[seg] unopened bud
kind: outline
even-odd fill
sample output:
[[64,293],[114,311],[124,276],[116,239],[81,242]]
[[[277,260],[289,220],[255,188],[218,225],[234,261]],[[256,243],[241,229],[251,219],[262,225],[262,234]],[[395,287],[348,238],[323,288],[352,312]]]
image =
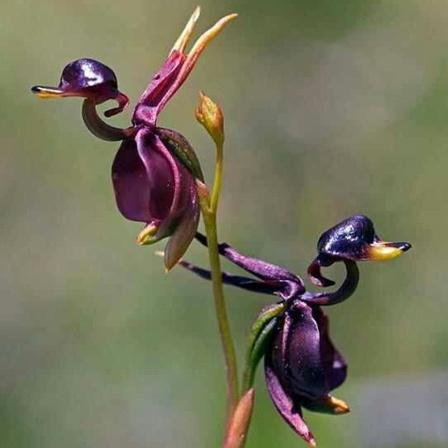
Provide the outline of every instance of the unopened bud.
[[197,121],[203,125],[214,141],[216,145],[221,146],[224,141],[224,116],[221,107],[210,98],[202,92],[200,92],[200,100],[195,113]]
[[244,440],[246,439],[249,426],[253,411],[255,392],[253,388],[251,388],[244,394],[238,403],[230,422],[230,424],[224,446],[226,448],[238,448],[244,445]]

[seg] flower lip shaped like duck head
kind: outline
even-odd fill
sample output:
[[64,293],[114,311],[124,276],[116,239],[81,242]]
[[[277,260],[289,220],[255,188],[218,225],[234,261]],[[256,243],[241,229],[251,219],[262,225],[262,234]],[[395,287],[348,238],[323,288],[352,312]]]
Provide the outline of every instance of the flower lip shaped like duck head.
[[83,58],[74,61],[67,64],[63,70],[58,87],[40,86],[34,86],[32,89],[33,93],[42,98],[83,97],[91,100],[96,104],[100,104],[108,100],[115,100],[119,103],[119,107],[106,111],[105,115],[109,117],[120,112],[125,108],[129,101],[127,96],[119,91],[117,78],[112,69],[100,62],[89,58]]
[[406,242],[385,242],[380,239],[375,232],[373,222],[367,217],[363,215],[354,215],[333,227],[322,234],[318,241],[317,247],[321,256],[325,256],[356,261],[379,261],[392,259],[400,255],[404,252],[410,249],[411,245]]
[[334,282],[322,276],[320,271],[321,267],[327,267],[338,261],[343,261],[348,267],[353,266],[353,263],[360,261],[383,261],[390,260],[399,256],[411,248],[410,244],[406,242],[386,242],[381,240],[376,234],[373,223],[369,218],[363,215],[354,215],[326,231],[320,237],[317,245],[318,255],[308,268],[308,274],[310,279],[315,285],[323,287],[334,285]]
[[197,7],[161,68],[154,76],[138,102],[133,115],[131,128],[123,129],[114,127],[104,122],[97,114],[96,106],[108,100],[116,100],[119,106],[104,112],[108,117],[122,111],[128,102],[128,97],[119,91],[115,74],[110,68],[100,62],[85,58],[69,63],[64,69],[58,87],[36,86],[31,90],[41,98],[84,97],[82,113],[85,124],[94,135],[107,141],[122,141],[112,167],[112,178],[118,210],[128,219],[143,222],[147,225],[137,238],[140,245],[150,244],[166,237],[170,237],[165,253],[165,266],[169,270],[179,261],[195,235],[199,219],[199,206],[194,177],[202,179],[202,173],[196,155],[186,139],[175,131],[157,126],[157,119],[164,106],[186,80],[204,49],[237,14],[232,14],[223,18],[198,38],[188,55],[185,51],[200,13]]

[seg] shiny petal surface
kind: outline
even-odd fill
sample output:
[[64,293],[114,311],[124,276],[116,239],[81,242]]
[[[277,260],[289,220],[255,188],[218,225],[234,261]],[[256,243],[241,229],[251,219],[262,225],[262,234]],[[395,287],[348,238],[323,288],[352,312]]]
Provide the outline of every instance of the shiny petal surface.
[[292,308],[285,315],[283,327],[279,337],[280,347],[279,355],[274,358],[277,362],[279,370],[283,372],[283,376],[284,382],[295,395],[304,396],[311,398],[325,396],[329,391],[326,382],[326,377],[321,355],[320,334],[317,324],[313,317],[311,308],[302,302],[297,301]]
[[182,189],[187,186],[180,181],[183,173],[179,163],[166,148],[157,136],[147,129],[143,129],[137,133],[136,138],[138,154],[146,170],[147,177],[150,188],[150,194],[148,207],[152,218],[163,220],[176,211],[181,193]]
[[286,392],[281,383],[272,364],[270,357],[266,355],[265,360],[265,377],[268,391],[275,406],[279,413],[292,429],[310,445],[315,445],[314,438],[303,418],[299,404],[294,403],[290,395]]
[[347,363],[341,354],[334,346],[329,336],[329,319],[319,307],[313,307],[313,316],[318,326],[320,334],[320,350],[322,359],[322,363],[324,367],[326,379],[329,390],[332,390],[340,386],[345,380],[347,376]]
[[127,219],[149,223],[157,220],[162,221],[167,217],[174,203],[177,172],[176,174],[176,166],[171,157],[162,152],[150,134],[144,131],[137,135],[136,141],[132,139],[124,140],[115,158],[112,168],[112,176],[116,199],[119,210]]
[[166,95],[172,84],[175,80],[185,59],[185,55],[177,51],[173,51],[164,63],[162,67],[153,77],[149,85],[140,98],[134,114],[133,120],[135,124],[144,123],[148,125],[155,125],[159,113],[161,108],[166,102]]
[[195,187],[194,182],[190,187],[190,193],[188,199],[189,204],[186,205],[185,211],[180,221],[168,242],[165,249],[165,267],[169,270],[175,266],[184,255],[195,235],[198,226],[200,214],[200,209]]
[[151,222],[152,218],[149,211],[150,185],[145,167],[138,153],[135,140],[130,139],[122,142],[112,166],[112,178],[116,201],[118,208],[125,218],[136,221],[147,222]]
[[329,337],[328,330],[328,319],[319,307],[306,305],[298,299],[285,314],[279,325],[271,350],[272,364],[285,388],[296,397],[304,397],[308,399],[318,399],[328,395],[330,391],[343,383],[347,373],[347,365],[341,354],[336,350]]

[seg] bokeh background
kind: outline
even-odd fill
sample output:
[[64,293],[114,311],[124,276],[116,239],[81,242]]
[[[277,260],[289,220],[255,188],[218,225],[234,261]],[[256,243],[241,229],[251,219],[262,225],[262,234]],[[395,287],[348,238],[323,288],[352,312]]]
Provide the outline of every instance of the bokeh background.
[[[333,339],[350,362],[349,381],[335,394],[351,403],[353,412],[347,416],[306,415],[321,447],[438,448],[448,445],[448,309],[446,303],[448,204],[448,126],[448,5],[446,1],[290,0],[202,1],[203,14],[198,29],[204,30],[223,14],[236,11],[241,15],[205,53],[192,76],[163,114],[159,123],[182,132],[192,142],[210,174],[214,155],[210,142],[192,116],[200,88],[219,101],[225,110],[227,138],[225,184],[221,209],[220,236],[244,252],[284,265],[301,275],[315,254],[315,244],[321,232],[352,213],[368,213],[383,238],[412,241],[414,249],[400,259],[389,263],[362,265],[360,289],[349,301],[330,309]],[[224,371],[209,285],[177,268],[166,276],[153,248],[139,248],[134,242],[140,227],[117,214],[110,181],[110,167],[117,145],[94,139],[82,125],[79,100],[39,102],[28,90],[34,84],[55,84],[65,63],[80,57],[94,57],[115,68],[122,89],[134,102],[162,61],[196,4],[190,1],[134,0],[120,1],[8,0],[0,7],[0,86],[1,92],[0,219],[0,446],[7,448],[158,448],[219,446],[224,404]],[[257,381],[257,404],[248,448],[305,446],[274,412],[260,371]],[[250,322],[269,298],[227,289],[230,314],[240,357]],[[207,261],[204,249],[192,246],[187,257],[202,265]],[[126,126],[130,111],[112,121]]]

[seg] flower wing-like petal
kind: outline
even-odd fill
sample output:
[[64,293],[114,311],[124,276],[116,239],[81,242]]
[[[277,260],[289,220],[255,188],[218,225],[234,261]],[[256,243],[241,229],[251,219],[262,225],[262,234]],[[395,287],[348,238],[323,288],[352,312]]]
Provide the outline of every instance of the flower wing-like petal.
[[117,153],[112,166],[112,178],[116,201],[119,210],[126,219],[143,222],[151,222],[151,217],[149,211],[150,186],[146,169],[138,153],[136,143],[134,139],[129,139],[123,141]]
[[178,191],[176,191],[177,183],[175,178],[179,176],[176,171],[177,167],[170,154],[160,150],[160,145],[155,141],[155,137],[145,130],[138,132],[136,140],[128,139],[123,142],[115,158],[112,168],[112,176],[116,199],[119,210],[127,219],[149,223],[166,219],[169,214]]
[[347,364],[344,358],[338,350],[336,349],[329,336],[329,320],[320,307],[313,307],[313,315],[319,329],[320,335],[320,348],[323,366],[324,366],[327,384],[329,389],[332,390],[340,386],[345,381],[347,374]]
[[200,209],[195,187],[193,181],[189,190],[189,203],[178,225],[166,245],[164,258],[166,269],[169,270],[177,264],[188,248],[196,233],[199,221],[200,213]]
[[168,91],[171,87],[177,76],[185,60],[186,56],[182,53],[175,50],[168,57],[161,68],[152,78],[150,83],[140,98],[134,114],[133,121],[136,123],[143,122],[152,125],[156,124],[158,114],[163,106],[167,102],[166,96]]
[[273,365],[281,376],[282,382],[294,396],[302,396],[312,399],[318,398],[328,394],[329,390],[326,381],[326,376],[321,354],[320,332],[317,324],[312,314],[312,308],[298,299],[284,315],[283,322],[279,325],[280,330],[276,336],[272,350]]
[[311,446],[315,445],[314,437],[302,417],[300,406],[298,404],[294,403],[290,395],[285,391],[273,367],[271,358],[267,355],[265,358],[265,377],[268,391],[273,402],[277,410],[290,427]]

